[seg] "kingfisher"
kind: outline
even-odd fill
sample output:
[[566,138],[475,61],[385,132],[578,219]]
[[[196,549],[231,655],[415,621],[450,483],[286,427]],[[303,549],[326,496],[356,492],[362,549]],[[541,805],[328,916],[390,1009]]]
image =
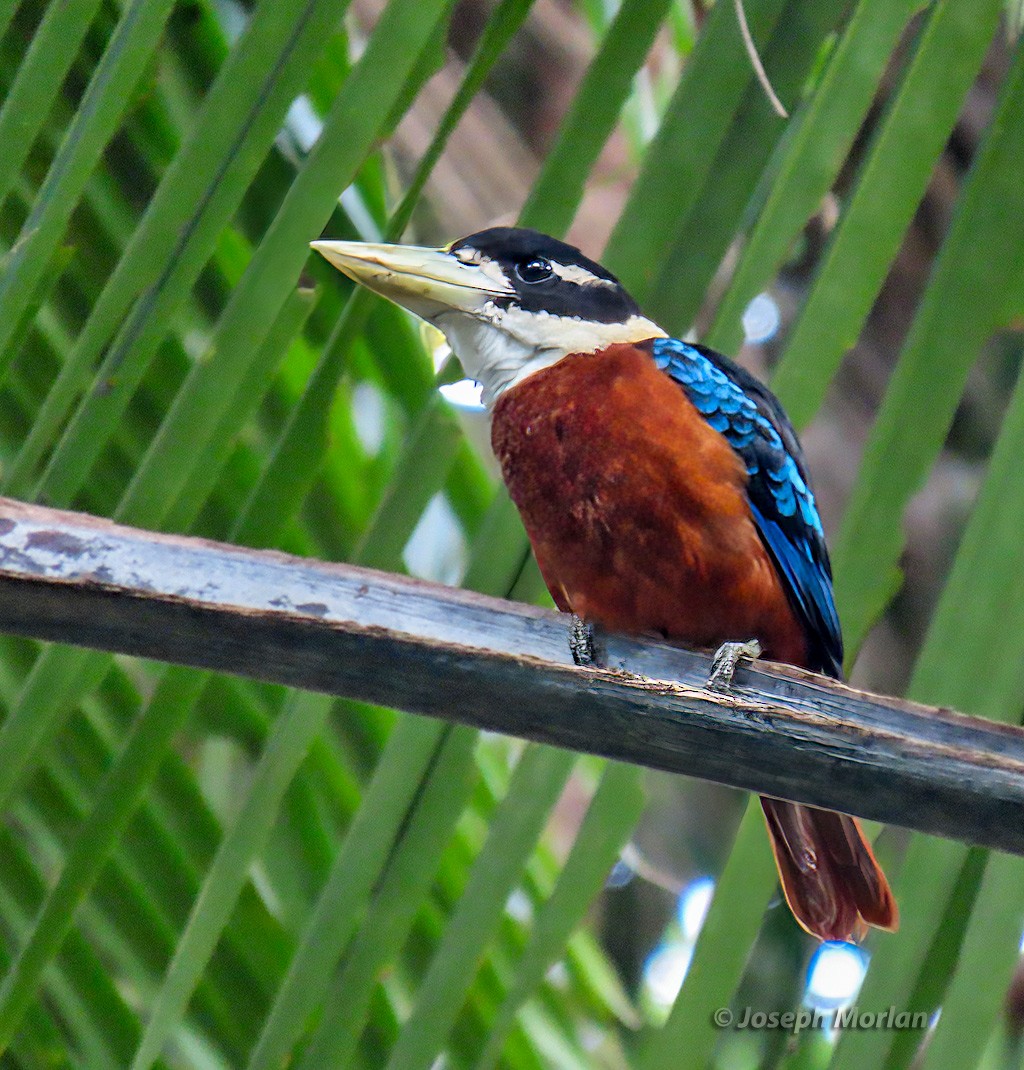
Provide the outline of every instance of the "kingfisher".
[[[490,418],[492,446],[549,591],[559,609],[573,615],[571,647],[578,663],[593,660],[591,626],[718,650],[710,685],[727,686],[738,657],[750,653],[842,679],[843,646],[825,538],[800,443],[779,401],[755,376],[711,348],[670,337],[649,319],[614,275],[569,244],[530,229],[501,227],[476,232],[441,249],[345,241],[316,241],[311,246],[351,279],[407,309],[442,331],[467,374],[479,383]],[[784,895],[799,925],[822,940],[861,938],[869,925],[892,930],[899,924],[895,899],[858,821],[850,816],[764,796],[761,801]]]

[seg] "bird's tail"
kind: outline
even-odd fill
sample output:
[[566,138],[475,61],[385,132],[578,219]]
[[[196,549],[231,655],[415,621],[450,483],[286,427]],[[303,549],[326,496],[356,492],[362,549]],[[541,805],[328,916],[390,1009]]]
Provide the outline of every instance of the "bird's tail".
[[849,816],[798,804],[762,797],[761,801],[768,827],[770,840],[786,899],[796,919],[805,930],[823,940],[859,939],[866,933],[868,924],[892,931],[898,927],[898,910],[887,881],[857,820]]

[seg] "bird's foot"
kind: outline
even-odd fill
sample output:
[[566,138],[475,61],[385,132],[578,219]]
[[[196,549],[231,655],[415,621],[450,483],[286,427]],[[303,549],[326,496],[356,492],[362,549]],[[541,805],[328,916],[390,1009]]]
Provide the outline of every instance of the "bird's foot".
[[571,619],[569,638],[569,646],[574,662],[577,666],[594,666],[597,662],[597,653],[593,626],[578,615],[573,612]]
[[745,642],[728,642],[720,645],[713,658],[712,669],[706,684],[708,689],[718,691],[729,691],[737,665],[742,658],[755,659],[761,655],[762,647],[758,640],[752,639]]

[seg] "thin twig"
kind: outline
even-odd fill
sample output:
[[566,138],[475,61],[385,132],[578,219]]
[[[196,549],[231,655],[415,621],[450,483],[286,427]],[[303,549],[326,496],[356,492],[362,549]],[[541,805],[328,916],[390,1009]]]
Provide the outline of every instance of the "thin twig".
[[777,95],[767,75],[751,33],[747,22],[743,0],[733,0],[738,22],[745,48],[756,76],[773,108],[780,117],[789,118],[789,113]]

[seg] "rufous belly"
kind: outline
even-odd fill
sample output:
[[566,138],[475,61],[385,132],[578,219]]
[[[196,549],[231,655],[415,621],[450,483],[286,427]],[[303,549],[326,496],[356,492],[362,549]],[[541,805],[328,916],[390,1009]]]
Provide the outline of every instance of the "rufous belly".
[[678,385],[656,367],[649,353],[634,345],[615,345],[597,354],[573,355],[531,376],[501,395],[493,411],[492,443],[510,493],[521,514],[544,578],[557,604],[607,628],[637,634],[654,633],[694,646],[715,647],[725,641],[759,639],[768,658],[800,665],[806,658],[806,643],[773,564],[752,520],[745,492],[746,470],[726,439],[707,424]]

